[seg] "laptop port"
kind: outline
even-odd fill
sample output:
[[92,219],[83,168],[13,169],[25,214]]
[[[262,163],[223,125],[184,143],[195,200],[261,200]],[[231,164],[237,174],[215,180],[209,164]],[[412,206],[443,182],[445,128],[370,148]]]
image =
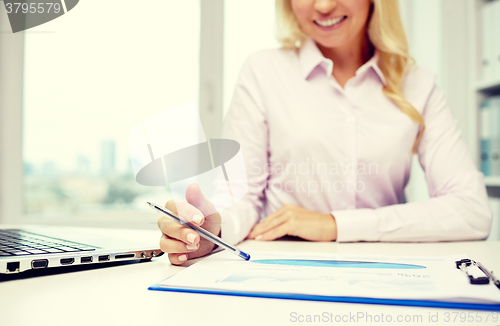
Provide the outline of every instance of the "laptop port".
[[8,262],[7,265],[7,272],[10,273],[19,272],[20,262]]
[[60,259],[60,263],[63,265],[68,265],[73,264],[75,259],[73,258],[62,258],[64,259]]
[[102,255],[98,257],[99,262],[103,262],[111,260],[110,259],[110,255]]
[[91,263],[93,261],[93,257],[91,256],[87,256],[85,257],[81,257],[81,263]]
[[122,259],[131,258],[135,258],[135,254],[131,253],[129,254],[119,254],[115,255],[115,259]]
[[48,260],[46,259],[41,259],[37,260],[32,260],[31,265],[33,270],[34,269],[39,269],[46,268],[48,265]]

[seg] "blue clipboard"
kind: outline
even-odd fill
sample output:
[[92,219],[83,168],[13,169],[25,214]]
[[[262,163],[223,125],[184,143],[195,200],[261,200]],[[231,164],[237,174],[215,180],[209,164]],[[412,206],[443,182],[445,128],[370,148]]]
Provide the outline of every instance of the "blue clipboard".
[[[312,295],[308,294],[261,292],[241,291],[199,289],[195,288],[186,288],[162,285],[159,283],[147,288],[150,290],[176,292],[234,296],[252,297],[278,299],[301,300],[329,302],[337,302],[363,304],[376,304],[381,305],[404,306],[426,307],[490,311],[500,311],[500,304],[495,304],[473,303],[426,300],[393,299],[381,298],[359,297],[335,296]],[[480,263],[470,259],[463,259],[455,262],[456,268],[462,270],[469,278],[471,284],[488,284],[490,281],[500,289],[500,281]],[[467,272],[467,266],[476,265],[484,272],[487,277],[483,277],[475,278]]]
[[148,288],[150,290],[176,292],[221,295],[252,297],[278,299],[300,300],[349,303],[364,304],[392,305],[397,306],[407,306],[424,307],[473,310],[492,311],[500,311],[500,304],[488,304],[464,303],[437,301],[411,300],[380,299],[378,298],[352,297],[328,296],[298,294],[276,293],[250,292],[223,291],[219,290],[193,289],[161,286],[156,284]]

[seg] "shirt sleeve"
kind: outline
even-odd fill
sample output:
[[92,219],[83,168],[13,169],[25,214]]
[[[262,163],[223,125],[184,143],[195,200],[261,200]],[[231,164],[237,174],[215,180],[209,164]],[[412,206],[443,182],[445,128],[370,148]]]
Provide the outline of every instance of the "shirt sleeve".
[[426,127],[417,150],[420,164],[424,170],[430,197],[428,201],[393,205],[374,209],[343,210],[331,212],[337,222],[339,242],[360,241],[451,241],[484,239],[488,236],[491,226],[492,213],[489,207],[483,176],[477,169],[468,153],[460,132],[446,102],[443,92],[434,84],[423,110]]
[[221,238],[228,243],[236,244],[242,241],[249,233],[260,217],[264,201],[264,190],[269,176],[267,167],[268,157],[268,126],[265,112],[252,64],[252,55],[246,62],[242,69],[234,91],[232,101],[224,122],[223,133],[223,138],[233,139],[239,142],[243,156],[247,173],[248,190],[245,196],[239,201],[230,207],[220,212],[221,218]]

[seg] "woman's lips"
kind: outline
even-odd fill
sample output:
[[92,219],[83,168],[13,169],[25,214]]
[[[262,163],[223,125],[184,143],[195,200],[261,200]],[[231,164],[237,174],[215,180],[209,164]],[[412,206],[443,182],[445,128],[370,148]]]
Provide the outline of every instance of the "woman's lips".
[[328,19],[316,20],[314,20],[315,25],[324,30],[329,30],[337,28],[347,19],[347,16],[339,16],[341,17],[336,17]]

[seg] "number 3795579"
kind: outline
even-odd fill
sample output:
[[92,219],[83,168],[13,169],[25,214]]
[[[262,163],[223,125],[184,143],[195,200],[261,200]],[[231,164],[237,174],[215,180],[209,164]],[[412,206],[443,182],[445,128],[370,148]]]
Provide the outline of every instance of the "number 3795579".
[[60,3],[29,3],[31,4],[25,3],[5,3],[6,9],[8,14],[13,13],[33,13],[31,14],[38,13],[58,13],[61,11],[61,7]]

